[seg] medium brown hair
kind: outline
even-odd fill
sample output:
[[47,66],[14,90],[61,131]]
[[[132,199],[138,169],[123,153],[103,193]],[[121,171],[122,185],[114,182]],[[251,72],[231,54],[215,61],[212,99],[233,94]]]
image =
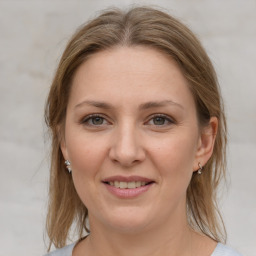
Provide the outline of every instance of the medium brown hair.
[[164,12],[148,7],[136,7],[126,11],[116,9],[106,10],[97,17],[81,27],[73,36],[64,51],[51,86],[45,110],[46,123],[50,129],[52,138],[52,147],[50,176],[49,203],[47,219],[47,230],[51,247],[52,242],[57,248],[65,246],[72,223],[77,223],[79,237],[81,238],[86,227],[86,219],[88,212],[86,206],[82,203],[77,194],[71,176],[66,170],[62,153],[60,149],[60,135],[65,123],[66,110],[73,76],[80,65],[92,54],[116,46],[126,46],[130,47],[138,45],[154,48],[169,56],[177,62],[188,82],[196,104],[198,118],[200,128],[208,124],[211,116],[219,118],[218,131],[212,156],[204,167],[204,171],[202,175],[193,174],[191,181],[187,190],[187,212],[188,220],[192,228],[200,231],[215,240],[225,242],[226,235],[224,226],[218,210],[216,198],[217,187],[225,174],[226,160],[226,123],[221,96],[216,75],[212,64],[201,44],[191,31],[176,19]]

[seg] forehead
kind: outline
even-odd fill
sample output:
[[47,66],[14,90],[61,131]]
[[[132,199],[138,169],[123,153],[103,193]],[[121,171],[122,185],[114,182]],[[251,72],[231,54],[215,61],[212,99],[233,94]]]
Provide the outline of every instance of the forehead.
[[168,100],[179,101],[183,103],[193,104],[193,97],[188,87],[188,83],[177,64],[168,56],[157,50],[151,48],[140,46],[134,47],[119,47],[99,52],[93,55],[78,68],[73,80],[70,98],[71,105],[84,99],[105,101],[110,100],[112,104],[124,102],[134,104],[134,101],[141,103],[141,101],[151,101],[156,99],[161,100]]

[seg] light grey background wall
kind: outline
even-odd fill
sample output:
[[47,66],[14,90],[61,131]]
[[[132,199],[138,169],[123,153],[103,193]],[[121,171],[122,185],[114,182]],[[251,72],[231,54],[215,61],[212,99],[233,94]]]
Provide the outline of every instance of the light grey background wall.
[[[6,1],[0,0],[0,160],[0,208],[0,256],[13,256],[42,255],[46,250],[43,240],[46,207],[48,172],[48,145],[44,142],[45,136],[45,129],[43,125],[43,109],[45,100],[53,74],[64,46],[74,29],[101,9],[112,5],[124,7],[129,5],[135,1],[101,0],[72,1],[66,0],[58,1],[34,0]],[[139,4],[154,4],[165,8],[171,13],[183,20],[200,38],[212,59],[217,70],[226,105],[229,129],[229,150],[228,154],[229,190],[224,192],[221,202],[222,209],[228,232],[228,243],[246,255],[256,255],[256,169],[255,165],[256,153],[256,78],[256,0],[225,0],[221,1],[179,0],[137,1]]]

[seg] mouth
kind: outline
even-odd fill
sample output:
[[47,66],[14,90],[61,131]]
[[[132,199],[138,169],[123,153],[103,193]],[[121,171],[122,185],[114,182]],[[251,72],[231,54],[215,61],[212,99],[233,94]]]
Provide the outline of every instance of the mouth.
[[116,180],[114,181],[103,181],[103,183],[108,184],[106,185],[112,186],[116,188],[123,189],[133,189],[143,187],[154,183],[154,181],[148,181],[150,182],[142,181],[128,181],[130,182]]
[[113,195],[121,199],[129,199],[136,198],[143,194],[147,193],[147,191],[151,190],[151,189],[156,182],[147,178],[136,176],[125,177],[121,176],[113,176],[102,181],[108,191]]
[[112,176],[102,180],[103,183],[110,192],[119,197],[124,198],[129,198],[137,196],[149,190],[156,182],[153,180],[145,177],[139,176],[127,176],[129,177],[123,176]]

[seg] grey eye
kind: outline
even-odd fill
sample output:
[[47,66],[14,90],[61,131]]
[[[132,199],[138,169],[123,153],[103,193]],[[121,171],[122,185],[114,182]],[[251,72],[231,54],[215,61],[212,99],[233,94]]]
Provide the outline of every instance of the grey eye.
[[91,123],[94,125],[102,125],[104,121],[104,118],[100,117],[92,117],[91,119]]
[[154,117],[153,120],[154,125],[164,125],[166,121],[166,118],[164,117],[159,117],[161,116],[157,117]]

